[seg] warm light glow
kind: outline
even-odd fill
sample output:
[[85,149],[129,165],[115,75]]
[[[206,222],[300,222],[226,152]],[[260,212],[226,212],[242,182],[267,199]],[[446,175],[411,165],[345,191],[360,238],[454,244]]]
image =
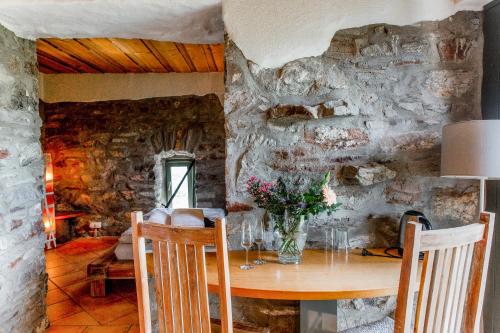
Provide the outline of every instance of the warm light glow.
[[49,170],[46,170],[45,177],[46,182],[53,181],[53,174],[50,170],[50,173]]
[[50,154],[44,154],[45,162],[45,172],[44,179],[45,191],[45,195],[43,203],[43,213],[42,218],[45,230],[47,234],[55,233],[56,229],[55,218],[55,206],[54,193],[53,170],[52,160]]

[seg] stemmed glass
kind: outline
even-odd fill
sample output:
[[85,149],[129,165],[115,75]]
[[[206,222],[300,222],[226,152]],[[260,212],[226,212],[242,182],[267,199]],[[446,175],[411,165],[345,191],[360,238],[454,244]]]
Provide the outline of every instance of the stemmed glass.
[[246,251],[246,260],[245,264],[240,266],[240,269],[245,270],[249,270],[254,268],[254,266],[249,264],[249,250],[251,247],[253,243],[253,234],[252,225],[249,220],[242,222],[241,237],[241,245]]
[[264,229],[263,220],[258,218],[257,219],[255,229],[255,231],[254,240],[258,248],[258,259],[254,259],[254,264],[259,265],[265,264],[266,262],[262,259],[261,254],[261,246],[263,242],[264,234]]

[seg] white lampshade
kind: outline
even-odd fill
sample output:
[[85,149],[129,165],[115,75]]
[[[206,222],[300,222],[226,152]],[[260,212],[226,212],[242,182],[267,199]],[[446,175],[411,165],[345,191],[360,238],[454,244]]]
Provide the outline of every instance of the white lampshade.
[[446,177],[453,177],[475,179],[487,178],[490,179],[500,179],[500,120],[479,120],[477,121],[470,121],[447,125],[443,127],[441,159],[441,176]]

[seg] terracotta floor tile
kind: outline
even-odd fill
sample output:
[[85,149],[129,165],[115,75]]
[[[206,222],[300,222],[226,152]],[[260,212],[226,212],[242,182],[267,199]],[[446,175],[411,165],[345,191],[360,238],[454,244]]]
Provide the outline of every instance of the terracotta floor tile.
[[138,325],[132,325],[129,331],[127,332],[130,333],[140,333],[140,326]]
[[49,269],[66,265],[68,262],[63,257],[56,254],[48,254],[51,252],[46,252],[46,268]]
[[61,319],[51,322],[51,325],[58,326],[92,326],[99,325],[99,322],[98,322],[86,312],[82,311],[73,315],[65,317]]
[[138,312],[132,312],[124,316],[118,318],[108,323],[111,325],[115,325],[134,324],[139,324]]
[[69,299],[69,296],[60,289],[56,287],[57,288],[48,291],[47,296],[47,305],[51,305],[65,300]]
[[90,282],[86,281],[86,282],[79,283],[68,286],[62,288],[73,300],[85,309],[90,309],[95,307],[100,306],[123,299],[124,298],[117,293],[111,292],[106,295],[106,297],[94,297],[90,296]]
[[89,314],[103,324],[105,323],[109,323],[132,312],[137,312],[137,306],[128,301],[124,299],[120,299],[106,304],[100,305],[92,305],[85,309]]
[[79,271],[73,272],[68,274],[52,278],[50,279],[60,288],[84,281],[86,281],[87,277],[87,273],[84,269]]
[[45,333],[83,333],[87,327],[88,326],[50,326],[46,331]]
[[106,326],[91,326],[87,327],[84,333],[128,333],[130,328],[130,325],[109,326],[110,325]]
[[47,313],[50,323],[57,320],[82,311],[81,307],[71,300],[68,300],[47,306]]
[[58,277],[59,276],[66,275],[70,273],[84,269],[86,267],[82,265],[73,263],[65,263],[67,264],[51,268],[47,268],[46,270],[50,278]]

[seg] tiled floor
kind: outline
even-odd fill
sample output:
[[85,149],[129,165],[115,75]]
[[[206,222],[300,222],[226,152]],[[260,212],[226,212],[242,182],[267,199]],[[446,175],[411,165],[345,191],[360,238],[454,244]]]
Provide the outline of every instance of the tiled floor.
[[59,246],[55,249],[46,251],[47,272],[49,276],[47,302],[48,306],[48,316],[51,324],[46,333],[130,333],[139,332],[136,294],[134,285],[134,281],[113,281],[112,286],[105,298],[94,298],[90,296],[90,288],[89,283],[86,279],[86,267],[88,263],[108,249],[116,242],[116,238],[109,237],[95,238],[80,238]]

